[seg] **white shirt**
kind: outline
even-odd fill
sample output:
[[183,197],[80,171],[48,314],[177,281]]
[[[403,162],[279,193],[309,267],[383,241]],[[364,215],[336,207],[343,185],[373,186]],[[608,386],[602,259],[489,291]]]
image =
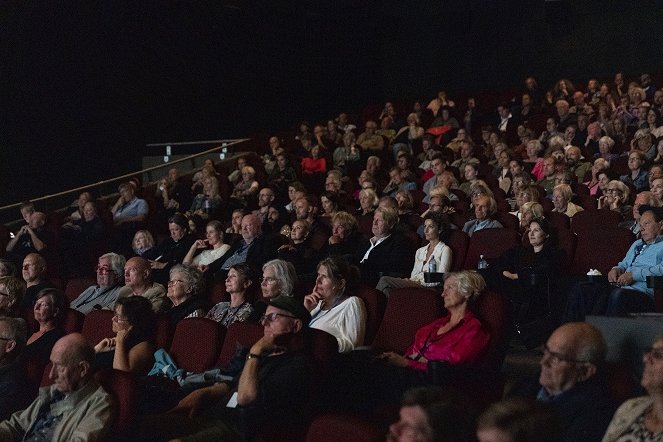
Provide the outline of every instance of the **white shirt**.
[[363,345],[366,325],[366,312],[364,304],[362,300],[355,296],[351,296],[329,310],[321,310],[321,303],[311,311],[312,318],[309,326],[329,333],[337,339],[340,354],[352,351],[356,347]]

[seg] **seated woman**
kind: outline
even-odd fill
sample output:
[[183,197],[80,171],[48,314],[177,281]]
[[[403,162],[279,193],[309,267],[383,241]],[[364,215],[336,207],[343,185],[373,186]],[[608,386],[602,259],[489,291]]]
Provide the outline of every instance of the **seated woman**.
[[311,148],[310,152],[310,156],[302,159],[301,164],[301,171],[304,176],[310,176],[317,173],[322,173],[323,175],[326,171],[326,163],[325,158],[320,157],[320,147],[316,145]]
[[379,199],[374,189],[367,188],[361,190],[359,194],[359,200],[360,206],[357,212],[357,216],[372,216],[379,203]]
[[322,214],[319,216],[331,217],[339,211],[339,197],[338,193],[331,191],[326,191],[321,194],[320,198],[322,210]]
[[118,299],[114,309],[115,314],[112,319],[112,327],[115,337],[108,337],[101,340],[95,347],[96,358],[95,365],[97,369],[114,369],[134,373],[138,375],[146,375],[153,364],[155,347],[153,341],[155,322],[155,317],[151,303],[145,298],[138,295]]
[[395,198],[398,204],[398,216],[414,214],[414,199],[410,191],[406,190],[399,190],[396,194]]
[[69,303],[66,297],[62,291],[54,288],[47,288],[40,291],[36,296],[33,311],[34,319],[38,326],[38,330],[33,333],[28,339],[25,351],[25,357],[27,361],[32,361],[38,365],[45,366],[49,361],[52,348],[56,341],[65,335],[63,324],[66,312],[69,307]]
[[168,275],[170,270],[174,265],[181,264],[196,239],[189,231],[189,223],[187,217],[181,214],[177,213],[168,219],[168,227],[170,234],[157,248],[157,256],[154,260],[150,260],[150,264],[153,271],[153,280],[165,285],[168,279]]
[[138,230],[134,236],[132,243],[132,248],[136,256],[151,260],[155,259],[158,255],[155,245],[155,241],[151,233],[147,230]]
[[613,180],[607,183],[604,193],[605,194],[598,199],[598,209],[607,209],[615,211],[621,214],[626,219],[632,218],[632,206],[628,204],[630,191],[627,185],[618,180]]
[[452,261],[452,254],[451,250],[445,243],[450,232],[450,227],[444,215],[439,212],[430,212],[424,219],[424,238],[428,241],[427,245],[418,249],[415,255],[415,261],[410,278],[397,278],[386,276],[382,276],[378,282],[376,288],[384,293],[388,297],[392,289],[406,287],[420,287],[425,286],[424,277],[424,272],[429,272],[433,267],[435,272],[442,273],[446,273],[450,270]]
[[537,202],[527,202],[523,204],[518,213],[518,216],[520,220],[520,232],[523,234],[529,230],[529,225],[531,221],[537,218],[540,218],[544,216],[544,210],[542,205]]
[[341,170],[347,175],[352,165],[359,162],[360,158],[361,147],[356,145],[356,136],[353,132],[349,131],[344,134],[342,139],[343,145],[336,148],[333,153],[333,164],[334,168]]
[[479,171],[478,168],[478,164],[472,163],[468,163],[470,164],[465,165],[464,172],[465,181],[459,186],[459,189],[464,192],[467,196],[471,196],[472,193],[471,188],[472,184],[478,180],[478,175]]
[[297,275],[294,267],[292,263],[279,259],[274,259],[264,264],[262,268],[262,277],[260,278],[261,290],[261,298],[254,303],[254,312],[251,318],[253,320],[259,320],[265,312],[270,300],[282,295],[287,296],[292,296],[297,282]]
[[291,263],[294,265],[297,274],[300,278],[307,277],[311,277],[314,272],[316,263],[319,261],[319,253],[311,245],[310,237],[311,225],[307,220],[295,220],[290,230],[290,242],[278,248],[278,258]]
[[186,214],[189,217],[198,217],[202,219],[208,219],[210,215],[214,213],[221,206],[222,200],[219,191],[219,184],[216,177],[211,176],[205,178],[202,180],[203,186],[202,193],[197,194]]
[[[207,223],[206,230],[206,239],[195,241],[184,258],[183,264],[193,266],[204,272],[209,264],[222,256],[230,249],[230,245],[224,243],[223,227],[220,221],[214,220]],[[196,255],[201,249],[202,251]]]
[[236,209],[232,211],[231,222],[230,226],[226,229],[225,233],[237,235],[241,235],[241,224],[242,218],[248,213],[245,209]]
[[348,295],[349,289],[358,281],[358,269],[339,256],[331,256],[321,261],[318,265],[318,273],[315,287],[312,293],[304,297],[304,305],[311,314],[310,327],[325,331],[334,336],[337,340],[340,353],[345,353],[353,350],[357,347],[363,345],[366,326],[366,310],[363,302],[359,297]]
[[26,290],[26,284],[22,279],[12,276],[2,276],[0,279],[0,316],[16,317],[20,317],[22,312],[19,311],[23,296]]
[[[482,272],[489,286],[503,294],[510,299],[516,314],[516,323],[528,323],[548,313],[548,291],[555,286],[555,282],[559,274],[561,258],[555,243],[552,226],[545,218],[535,218],[529,223],[528,236],[529,246],[518,245],[504,253],[494,264]],[[537,275],[536,281],[532,279],[532,275]]]
[[595,159],[591,169],[591,179],[583,184],[588,187],[591,195],[596,195],[599,190],[599,185],[600,177],[601,173],[607,171],[610,165],[608,161],[602,158]]
[[634,441],[654,441],[659,440],[663,431],[663,376],[663,335],[658,335],[652,347],[647,349],[643,356],[643,372],[640,385],[647,391],[648,395],[627,400],[616,412],[603,438],[603,442]]
[[253,305],[248,301],[247,291],[252,283],[250,276],[251,271],[248,265],[244,264],[236,264],[231,266],[225,281],[225,288],[231,299],[230,302],[224,301],[220,302],[210,309],[206,317],[215,321],[226,327],[230,326],[233,322],[242,322],[248,319],[253,313]]
[[173,267],[170,271],[170,279],[167,284],[168,288],[167,295],[173,304],[172,308],[166,311],[166,315],[173,326],[182,319],[196,317],[203,317],[208,310],[208,306],[205,297],[203,289],[204,284],[202,272],[195,268],[179,264]]

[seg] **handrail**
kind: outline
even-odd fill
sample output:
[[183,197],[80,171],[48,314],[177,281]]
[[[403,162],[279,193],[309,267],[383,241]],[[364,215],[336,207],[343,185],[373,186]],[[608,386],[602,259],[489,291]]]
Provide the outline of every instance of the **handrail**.
[[[118,176],[90,184],[35,198],[29,200],[33,202],[43,201],[69,194],[75,192],[80,192],[92,188],[126,179],[137,175],[146,173],[166,167],[173,167],[171,165],[193,160],[198,157],[230,147],[250,140],[249,138],[238,139],[214,140],[223,144],[198,153],[189,155],[183,158],[167,162],[162,165],[154,166]],[[19,202],[0,207],[0,212],[10,209],[17,208],[23,203]],[[185,142],[189,144],[203,144],[211,142],[209,141],[204,141],[200,142]],[[171,145],[178,145],[178,143],[167,143]]]

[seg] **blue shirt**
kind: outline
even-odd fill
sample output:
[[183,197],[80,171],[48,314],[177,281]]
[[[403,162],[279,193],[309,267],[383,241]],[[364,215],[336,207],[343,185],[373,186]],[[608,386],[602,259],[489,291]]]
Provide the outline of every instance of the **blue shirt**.
[[646,280],[647,276],[663,276],[663,235],[659,235],[652,244],[647,244],[642,240],[635,241],[629,249],[624,259],[615,266],[627,272],[631,272],[633,277],[633,283],[623,288],[639,291],[653,297],[653,288],[647,288]]
[[132,200],[126,203],[117,209],[113,216],[114,220],[139,216],[146,216],[149,211],[148,205],[146,201],[135,196]]

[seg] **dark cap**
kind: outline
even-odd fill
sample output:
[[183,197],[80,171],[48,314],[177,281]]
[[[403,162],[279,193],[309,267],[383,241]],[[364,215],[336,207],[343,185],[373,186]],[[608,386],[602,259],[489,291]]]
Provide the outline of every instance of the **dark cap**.
[[298,319],[302,320],[302,321],[306,327],[311,320],[311,316],[309,312],[304,306],[301,300],[296,299],[291,296],[281,295],[269,301],[269,305],[289,312]]

